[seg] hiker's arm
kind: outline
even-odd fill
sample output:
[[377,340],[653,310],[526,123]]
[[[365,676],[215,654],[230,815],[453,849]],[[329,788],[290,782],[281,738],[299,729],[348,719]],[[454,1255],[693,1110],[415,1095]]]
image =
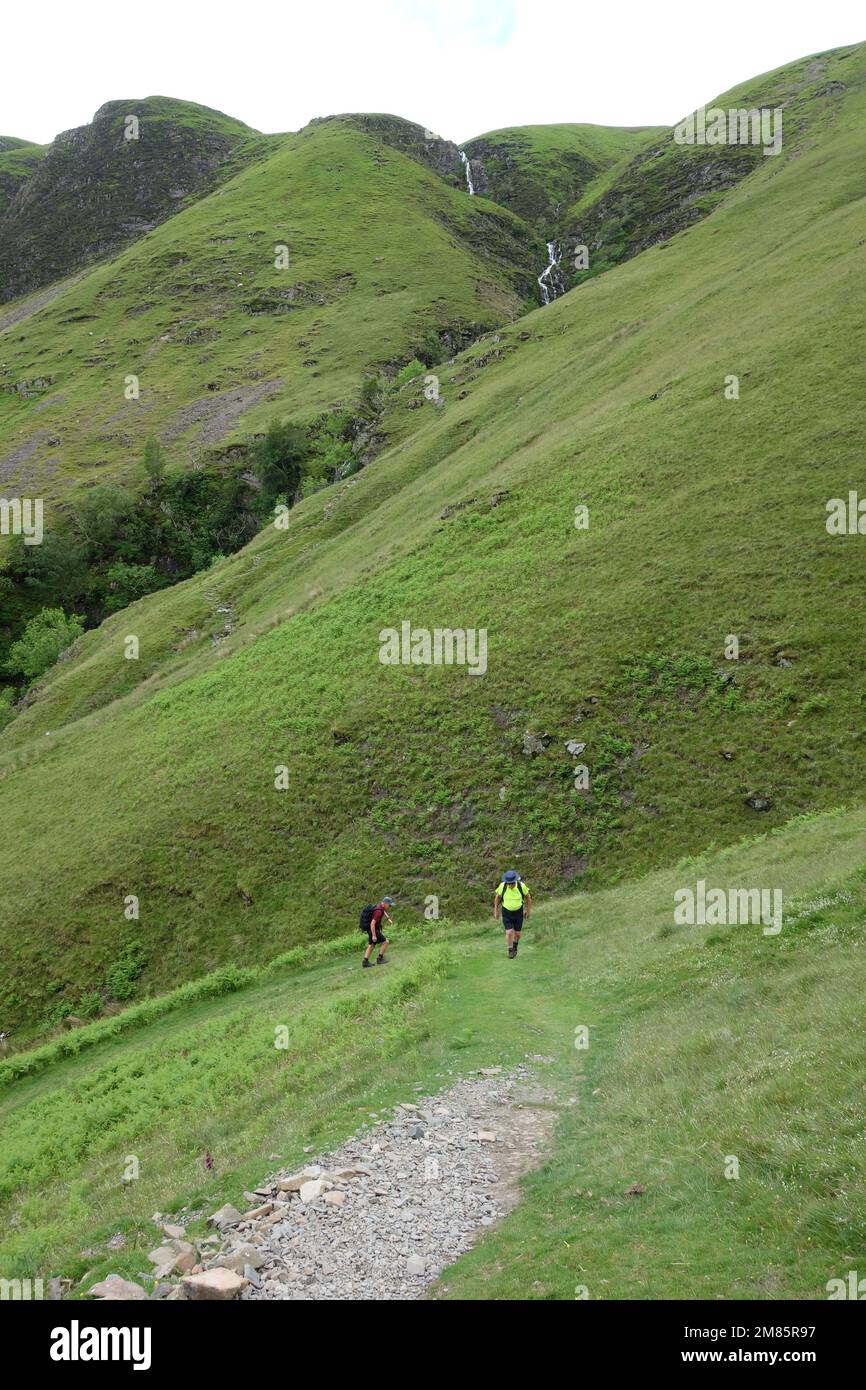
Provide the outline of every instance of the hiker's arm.
[[525,919],[528,920],[530,916],[532,903],[531,896],[527,891],[525,899]]
[[494,920],[499,920],[500,906],[500,897],[498,893],[494,896]]

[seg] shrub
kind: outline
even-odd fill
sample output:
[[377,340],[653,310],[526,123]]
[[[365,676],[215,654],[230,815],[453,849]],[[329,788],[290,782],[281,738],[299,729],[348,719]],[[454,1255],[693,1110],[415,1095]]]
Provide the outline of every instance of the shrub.
[[426,373],[427,369],[423,363],[416,358],[414,358],[402,368],[397,374],[394,380],[395,384],[398,389],[409,382]]
[[11,645],[6,669],[12,674],[21,674],[29,683],[35,680],[56,663],[60,654],[70,646],[84,631],[84,621],[76,616],[69,616],[60,608],[45,608],[28,622],[21,637]]
[[127,945],[118,961],[106,971],[106,987],[113,998],[119,1001],[133,997],[137,979],[145,967],[147,958],[141,943],[133,940]]
[[268,427],[266,434],[255,442],[252,451],[253,468],[260,484],[262,506],[269,511],[276,496],[282,492],[287,495],[290,505],[300,485],[302,473],[302,463],[309,453],[309,442],[306,430],[301,426],[291,422],[280,422],[274,418]]
[[106,578],[110,591],[106,600],[106,611],[110,613],[116,612],[160,587],[161,581],[153,565],[130,564],[119,560],[108,568]]

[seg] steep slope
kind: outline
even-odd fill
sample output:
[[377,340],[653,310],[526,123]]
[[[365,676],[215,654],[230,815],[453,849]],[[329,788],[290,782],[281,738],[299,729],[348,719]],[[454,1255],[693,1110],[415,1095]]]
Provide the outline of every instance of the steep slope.
[[23,183],[29,178],[45,156],[48,148],[14,137],[0,137],[0,217]]
[[[39,159],[20,150],[5,155],[4,164],[20,168],[22,160],[29,157],[31,172],[4,207],[0,202],[0,302],[12,300],[111,253],[152,229],[190,200],[213,188],[232,166],[261,152],[269,143],[243,123],[205,107],[164,97],[110,101],[98,109],[90,125],[61,133]],[[3,167],[0,163],[0,193],[3,188]]]
[[564,210],[579,200],[605,171],[631,157],[652,138],[662,134],[662,128],[617,128],[583,124],[563,124],[502,129],[471,139],[462,147],[470,161],[476,191],[509,208],[531,224],[546,238],[554,233]]
[[[244,551],[180,587],[141,601],[82,638],[0,737],[0,894],[7,905],[2,941],[3,1017],[33,1023],[48,1005],[97,987],[126,939],[123,898],[138,896],[151,950],[144,980],[156,987],[229,959],[257,960],[288,943],[337,931],[351,904],[387,885],[418,913],[432,893],[459,915],[511,859],[545,895],[607,880],[861,794],[863,654],[856,625],[836,620],[863,587],[864,555],[857,536],[828,535],[826,501],[856,487],[864,307],[864,50],[842,96],[814,102],[812,136],[764,162],[699,224],[477,344],[439,372],[443,406],[435,409],[415,382],[394,397],[388,448],[363,474],[299,504],[287,532],[271,527]],[[487,672],[446,665],[381,664],[382,632],[402,626],[488,630]],[[338,124],[323,128],[336,157],[324,170],[319,143],[308,173],[340,193],[338,164],[359,137]],[[412,161],[359,150],[366,172],[381,159],[404,190]],[[382,324],[362,349],[383,356]],[[139,660],[125,659],[129,634],[140,639]]]
[[[368,368],[447,356],[486,327],[516,316],[535,297],[524,224],[507,211],[448,187],[437,174],[357,128],[353,120],[330,120],[280,140],[274,151],[113,259],[91,271],[44,308],[5,330],[0,375],[0,480],[8,489],[35,489],[52,500],[94,480],[135,473],[149,434],[161,437],[171,464],[193,462],[209,445],[242,438],[277,413],[313,415],[355,388]],[[138,377],[139,395],[127,400],[129,374]]]
[[[590,254],[589,272],[595,274],[654,245],[664,244],[671,236],[707,215],[731,189],[766,162],[772,165],[779,155],[764,153],[777,139],[789,156],[833,128],[849,86],[863,85],[863,46],[810,56],[746,82],[717,98],[694,127],[695,143],[679,143],[672,131],[658,132],[629,161],[612,169],[607,177],[583,191],[572,207],[564,210],[559,227],[566,286],[581,282],[586,273],[571,262],[575,246],[587,246]],[[761,143],[752,143],[752,125],[736,125],[736,144],[730,141],[734,128],[727,123],[722,144],[699,141],[698,128],[713,141],[720,132],[715,115],[732,112],[766,112],[766,130]]]

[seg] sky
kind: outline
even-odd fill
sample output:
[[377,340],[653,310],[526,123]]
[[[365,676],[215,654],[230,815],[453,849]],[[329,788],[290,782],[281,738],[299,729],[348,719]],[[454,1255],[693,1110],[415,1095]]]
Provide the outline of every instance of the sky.
[[265,132],[297,130],[314,117],[350,111],[380,111],[405,116],[458,143],[503,126],[577,121],[619,125],[670,124],[748,78],[809,54],[866,40],[864,0],[787,0],[774,5],[713,0],[690,6],[682,0],[625,0],[593,6],[574,0],[426,0],[239,0],[141,0],[131,5],[119,0],[42,0],[36,11],[19,3],[5,9],[3,21],[4,74],[0,95],[0,133],[47,143],[60,131],[89,122],[104,101],[161,94],[191,100],[226,112]]

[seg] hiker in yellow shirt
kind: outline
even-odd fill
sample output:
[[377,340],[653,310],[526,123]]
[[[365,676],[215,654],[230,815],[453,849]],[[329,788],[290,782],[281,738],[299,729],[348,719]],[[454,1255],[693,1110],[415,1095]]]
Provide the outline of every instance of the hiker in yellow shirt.
[[522,879],[516,870],[507,870],[496,891],[494,901],[494,918],[497,922],[500,917],[500,909],[508,947],[508,957],[512,959],[516,957],[524,919],[528,922],[531,911],[531,897],[528,886]]

